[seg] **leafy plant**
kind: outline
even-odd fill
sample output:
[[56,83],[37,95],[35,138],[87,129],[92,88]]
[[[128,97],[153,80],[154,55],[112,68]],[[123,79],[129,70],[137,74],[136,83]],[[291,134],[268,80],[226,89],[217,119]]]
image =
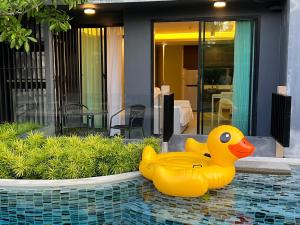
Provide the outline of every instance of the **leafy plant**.
[[[64,11],[57,9],[57,0],[53,0],[49,1],[45,0],[0,0],[0,42],[8,41],[10,43],[10,47],[18,49],[22,47],[22,45],[27,53],[30,49],[30,42],[38,42],[32,35],[32,30],[23,26],[22,22],[26,17],[26,19],[35,18],[36,22],[46,24],[48,25],[50,31],[56,33],[62,31],[68,31],[71,27],[69,23],[71,19]],[[70,10],[80,4],[82,4],[87,0],[61,0],[60,3],[68,5]]]
[[152,145],[158,152],[160,149],[160,140],[156,138],[146,138],[140,142],[130,143],[126,144],[124,140],[120,137],[108,138],[97,135],[90,135],[84,138],[76,136],[66,137],[65,136],[45,138],[42,133],[36,132],[31,132],[27,138],[23,139],[17,136],[22,132],[27,132],[38,127],[32,124],[2,124],[0,128],[0,178],[35,179],[69,179],[99,176],[128,172],[137,170],[139,164],[142,151],[146,145]]

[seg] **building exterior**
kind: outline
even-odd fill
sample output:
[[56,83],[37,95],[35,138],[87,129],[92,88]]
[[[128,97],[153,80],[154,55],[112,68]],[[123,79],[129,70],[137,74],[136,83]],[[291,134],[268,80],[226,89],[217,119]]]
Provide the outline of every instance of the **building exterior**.
[[[210,86],[214,86],[214,81],[203,79],[209,70],[209,62],[205,62],[205,53],[213,42],[215,33],[214,27],[225,22],[234,21],[236,35],[243,21],[251,24],[248,37],[252,38],[249,47],[249,84],[246,129],[248,135],[269,137],[271,128],[271,116],[272,94],[277,92],[278,86],[285,86],[288,94],[292,97],[291,147],[285,150],[287,155],[300,155],[299,131],[300,123],[298,119],[300,112],[299,99],[297,93],[300,80],[297,75],[300,70],[297,62],[300,54],[300,43],[297,38],[300,30],[297,22],[300,16],[300,3],[296,0],[228,0],[225,8],[219,9],[213,8],[213,1],[205,0],[183,1],[91,1],[91,7],[97,11],[94,15],[88,16],[83,13],[85,6],[71,12],[73,19],[73,29],[67,34],[53,36],[44,29],[43,38],[44,65],[41,65],[41,74],[40,85],[29,87],[44,87],[39,96],[39,106],[44,105],[47,110],[43,109],[47,115],[47,124],[56,123],[61,119],[56,115],[66,100],[79,98],[84,102],[84,89],[80,88],[83,84],[88,84],[89,80],[96,80],[95,76],[82,80],[84,68],[99,63],[101,68],[97,68],[97,73],[101,74],[98,90],[101,90],[101,104],[97,106],[91,106],[104,111],[108,109],[116,95],[124,97],[118,99],[118,107],[111,107],[115,110],[123,106],[127,108],[134,104],[142,104],[146,106],[146,113],[144,126],[147,136],[155,132],[155,86],[160,86],[165,82],[158,82],[156,77],[159,52],[163,48],[163,55],[168,53],[166,45],[174,47],[174,43],[156,42],[156,26],[165,24],[175,27],[181,23],[197,24],[198,41],[193,43],[184,40],[183,49],[187,51],[189,45],[196,46],[198,55],[196,68],[198,77],[196,107],[193,114],[197,119],[197,128],[195,132],[199,134],[206,134],[205,130],[206,122],[204,117],[211,112],[211,120],[214,125],[214,117],[219,116],[218,111],[210,108],[221,106],[215,104],[212,96],[220,93],[210,93],[207,105],[204,104]],[[231,46],[232,62],[225,66],[218,65],[218,74],[224,67],[228,74],[236,70],[237,58],[238,51],[236,38]],[[124,79],[119,84],[122,89],[120,93],[110,97],[109,73],[114,74],[122,74],[122,77],[115,77],[114,81]],[[85,35],[89,28],[98,28],[99,46],[95,43],[94,47],[84,47],[83,39],[85,36],[88,44],[96,41]],[[111,47],[113,38],[112,27],[118,28],[123,40],[119,39],[119,50],[114,51]],[[84,64],[83,59],[86,49],[99,49],[100,54]],[[26,82],[8,82],[5,78],[2,82],[3,90],[11,85],[19,84],[20,89],[26,89]],[[106,126],[107,120],[110,116],[100,116],[98,126]],[[113,52],[123,54],[120,58],[111,58]],[[5,118],[2,111],[1,121],[17,119],[15,117]],[[115,62],[119,62],[120,69],[117,73],[111,68],[116,68]],[[12,102],[13,98],[6,97],[0,101]],[[14,62],[12,55],[12,60],[8,62],[4,60],[2,65]],[[222,40],[222,46],[229,43],[228,40]],[[33,95],[28,92],[28,100]],[[22,66],[27,65],[24,58]],[[11,110],[15,107],[11,102]],[[211,37],[205,37],[207,32]],[[5,96],[11,96],[8,91]],[[234,84],[239,87],[239,82]],[[15,94],[14,99],[19,95]],[[6,72],[7,76],[11,73]]]

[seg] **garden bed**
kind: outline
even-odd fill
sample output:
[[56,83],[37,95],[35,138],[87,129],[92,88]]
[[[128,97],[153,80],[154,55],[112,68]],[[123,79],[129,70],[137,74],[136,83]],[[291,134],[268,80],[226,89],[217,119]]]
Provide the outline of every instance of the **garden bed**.
[[43,133],[37,132],[31,133],[25,138],[20,138],[19,135],[40,127],[33,124],[5,124],[0,126],[0,179],[72,179],[103,176],[137,171],[142,151],[146,145],[150,145],[159,151],[160,147],[160,140],[152,137],[136,142],[128,143],[121,137],[108,138],[97,135],[89,135],[85,137],[72,136],[68,137],[64,136],[56,137],[44,137]]

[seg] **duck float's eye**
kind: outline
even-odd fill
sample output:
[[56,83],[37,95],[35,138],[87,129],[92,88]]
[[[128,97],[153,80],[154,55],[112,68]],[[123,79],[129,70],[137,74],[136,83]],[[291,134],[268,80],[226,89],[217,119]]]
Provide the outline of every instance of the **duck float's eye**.
[[230,133],[226,132],[224,133],[220,136],[220,141],[223,143],[228,143],[226,142],[230,141],[231,137]]

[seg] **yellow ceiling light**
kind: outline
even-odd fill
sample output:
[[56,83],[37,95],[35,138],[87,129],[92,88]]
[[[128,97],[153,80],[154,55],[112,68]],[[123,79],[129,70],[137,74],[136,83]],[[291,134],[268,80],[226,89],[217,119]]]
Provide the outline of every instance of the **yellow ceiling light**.
[[[191,33],[156,33],[155,36],[155,41],[166,41],[164,42],[171,41],[197,41],[199,38],[199,33],[197,32],[193,32]],[[216,32],[205,32],[205,39],[222,40],[233,40],[235,35],[235,31],[227,32],[220,32],[214,31]]]
[[172,40],[189,39],[198,39],[199,35],[199,33],[198,32],[195,32],[191,33],[159,33],[155,34],[155,40]]
[[224,1],[215,1],[214,3],[214,7],[217,8],[222,8],[226,7],[226,2]]
[[84,13],[87,15],[94,15],[96,12],[97,11],[93,8],[84,8]]

